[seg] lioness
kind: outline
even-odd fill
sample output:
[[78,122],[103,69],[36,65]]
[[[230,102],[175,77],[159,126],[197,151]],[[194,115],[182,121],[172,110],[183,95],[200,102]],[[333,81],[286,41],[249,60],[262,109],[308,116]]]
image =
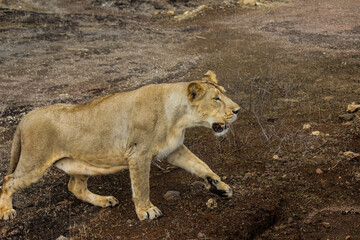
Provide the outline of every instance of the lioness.
[[204,179],[209,190],[225,197],[232,197],[232,190],[210,168],[183,145],[185,129],[196,126],[202,126],[210,128],[218,135],[226,133],[230,124],[236,119],[240,107],[226,96],[224,88],[218,85],[215,74],[209,70],[202,80],[169,84],[156,84],[145,86],[133,91],[109,95],[82,105],[59,104],[40,108],[32,111],[25,116],[19,124],[16,130],[12,145],[10,167],[7,175],[4,179],[0,201],[0,219],[8,220],[16,217],[16,212],[12,206],[12,195],[17,191],[39,180],[47,169],[53,165],[61,169],[71,176],[67,188],[78,198],[95,206],[108,207],[117,205],[119,201],[113,196],[100,196],[89,191],[87,187],[88,176],[114,173],[129,167],[133,199],[139,220],[159,218],[163,213],[149,201],[149,182],[150,168],[152,160],[167,157],[168,162],[184,169]]

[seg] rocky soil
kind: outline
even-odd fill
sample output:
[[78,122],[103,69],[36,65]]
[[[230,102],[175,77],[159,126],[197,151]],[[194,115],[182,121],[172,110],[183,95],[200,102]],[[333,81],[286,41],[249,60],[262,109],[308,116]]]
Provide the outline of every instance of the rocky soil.
[[151,174],[151,199],[165,214],[159,220],[141,222],[137,219],[132,201],[128,170],[113,175],[93,177],[89,181],[89,188],[99,194],[115,196],[122,203],[115,208],[101,209],[82,202],[74,197],[67,189],[68,176],[56,168],[51,168],[39,182],[15,194],[14,205],[18,215],[14,220],[0,222],[0,239],[56,239],[60,237],[71,239],[274,239],[360,239],[360,113],[347,106],[360,104],[360,32],[359,1],[313,0],[233,1],[169,0],[135,1],[119,0],[51,1],[37,0],[1,0],[0,8],[0,180],[5,176],[9,160],[12,137],[18,123],[25,114],[35,108],[56,103],[81,104],[110,93],[126,91],[151,83],[187,81],[200,78],[209,69],[214,71],[230,97],[242,106],[240,117],[226,137],[215,138],[210,130],[201,128],[189,129],[184,143],[226,181],[234,189],[234,197],[227,201],[205,190],[201,180],[183,170],[171,167],[164,161],[153,167]]

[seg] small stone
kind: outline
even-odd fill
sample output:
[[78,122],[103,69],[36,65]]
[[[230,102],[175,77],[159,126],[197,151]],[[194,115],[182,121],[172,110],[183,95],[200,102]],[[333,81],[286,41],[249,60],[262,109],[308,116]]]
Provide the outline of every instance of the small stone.
[[168,191],[164,194],[164,198],[168,201],[171,201],[180,199],[180,192],[176,191]]
[[206,202],[206,206],[210,209],[214,209],[217,208],[217,204],[216,199],[212,198],[211,198]]
[[278,155],[274,155],[273,158],[273,160],[279,160],[279,156]]
[[341,124],[344,126],[350,126],[354,123],[348,121],[344,123]]
[[70,239],[62,235],[60,236],[55,240],[67,240]]
[[323,222],[321,223],[323,227],[328,228],[330,228],[330,226],[331,228],[330,223],[326,222]]
[[347,113],[349,114],[345,114],[339,115],[339,119],[346,121],[350,121],[354,119],[355,118],[355,114],[353,114]]
[[256,1],[254,0],[242,0],[242,3],[248,5],[255,5]]
[[360,105],[355,104],[355,102],[351,103],[353,104],[348,105],[347,110],[348,112],[352,113],[358,111],[360,109]]
[[259,6],[264,5],[260,2],[255,2],[255,6]]
[[354,158],[356,158],[360,156],[360,154],[349,151],[345,152],[342,154],[345,155],[345,156],[353,159]]
[[244,180],[246,180],[251,177],[254,176],[252,175],[254,174],[249,172],[244,175]]
[[308,123],[307,123],[303,125],[303,129],[306,130],[311,128],[311,125]]
[[314,131],[310,134],[313,136],[319,136],[320,135],[320,131]]
[[199,232],[197,236],[197,238],[202,239],[206,239],[207,238],[206,234],[205,234],[201,232]]
[[166,15],[170,17],[175,15],[175,12],[170,10],[166,13],[168,14]]
[[323,174],[323,171],[319,168],[317,168],[316,171],[317,174]]

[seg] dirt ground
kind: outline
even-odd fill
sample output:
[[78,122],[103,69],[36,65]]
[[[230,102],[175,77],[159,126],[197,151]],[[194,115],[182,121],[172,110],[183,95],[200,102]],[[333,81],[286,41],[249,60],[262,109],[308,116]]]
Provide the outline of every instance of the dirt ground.
[[[13,202],[18,215],[14,220],[0,222],[0,239],[56,239],[61,236],[71,239],[327,239],[360,239],[360,157],[347,155],[347,151],[360,153],[360,113],[346,113],[348,103],[360,103],[360,2],[352,0],[287,0],[262,1],[257,6],[240,4],[235,1],[222,1],[154,0],[150,1],[110,0],[63,1],[57,0],[1,0],[0,8],[0,180],[5,176],[8,166],[12,137],[18,122],[29,110],[56,103],[69,103],[80,104],[110,93],[126,91],[151,83],[187,81],[199,79],[209,68],[216,73],[220,82],[228,91],[228,95],[242,106],[240,117],[226,137],[216,138],[209,129],[195,128],[187,131],[185,143],[234,189],[234,197],[227,201],[205,190],[200,179],[180,169],[169,168],[165,161],[160,164],[163,170],[153,167],[151,174],[151,199],[165,214],[159,220],[139,222],[132,201],[128,170],[113,175],[93,177],[89,181],[89,188],[96,193],[115,196],[121,203],[115,208],[103,209],[79,201],[67,189],[68,176],[54,167],[49,170],[39,182],[15,194]],[[180,199],[164,200],[166,191],[180,191]],[[211,197],[218,205],[211,210],[206,204]]]

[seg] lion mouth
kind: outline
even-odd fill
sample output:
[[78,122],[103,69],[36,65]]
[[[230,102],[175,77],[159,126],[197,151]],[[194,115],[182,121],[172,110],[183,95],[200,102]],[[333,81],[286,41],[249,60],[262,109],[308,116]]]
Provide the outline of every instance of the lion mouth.
[[222,123],[213,123],[212,126],[213,131],[217,133],[221,133],[222,132],[228,128],[226,124]]

